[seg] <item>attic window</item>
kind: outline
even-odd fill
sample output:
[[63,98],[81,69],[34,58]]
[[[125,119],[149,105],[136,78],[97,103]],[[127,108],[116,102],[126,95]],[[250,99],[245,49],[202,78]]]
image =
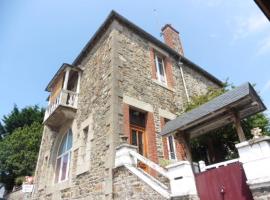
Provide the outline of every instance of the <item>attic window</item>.
[[167,84],[165,69],[164,61],[163,57],[157,54],[155,56],[155,60],[156,72],[158,81],[159,81],[164,84]]

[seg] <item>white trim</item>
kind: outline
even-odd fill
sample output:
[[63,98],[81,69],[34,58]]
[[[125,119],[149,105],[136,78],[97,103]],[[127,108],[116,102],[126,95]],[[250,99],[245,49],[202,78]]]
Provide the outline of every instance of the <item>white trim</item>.
[[68,67],[66,70],[65,75],[63,87],[64,90],[68,89],[67,88],[69,78],[70,70],[72,70]]
[[[66,140],[65,148],[63,149],[67,149],[68,142],[68,135],[70,134],[70,130],[71,132],[72,144],[73,142],[73,134],[71,128],[69,128],[67,132],[62,136],[61,141],[59,144],[57,154],[55,165],[54,180],[55,183],[60,183],[64,182],[68,180],[70,164],[72,148],[72,145],[71,148],[67,151],[59,155],[58,154],[63,142],[63,140],[65,137],[65,136],[67,137]],[[67,169],[66,170],[65,179],[63,180],[61,180],[62,175],[63,157],[65,156],[68,155]],[[60,159],[60,165],[59,169],[58,178],[59,179],[55,180],[56,179],[57,165],[58,159]]]
[[222,166],[226,166],[232,163],[239,162],[239,159],[233,159],[231,160],[230,160],[214,164],[210,165],[208,165],[206,166],[204,161],[199,161],[199,163],[200,171],[203,172],[207,170],[208,170],[221,167]]
[[78,95],[80,91],[81,74],[82,74],[82,73],[78,71],[78,75],[77,86],[76,91]]
[[167,119],[172,120],[176,118],[178,116],[166,110],[164,110],[159,108],[159,116]]
[[142,101],[136,99],[132,97],[126,96],[128,95],[123,95],[123,102],[129,105],[142,110],[149,112],[153,112],[153,110],[154,110],[152,105],[149,104]]
[[[167,136],[167,146],[169,158],[170,160],[175,160],[176,161],[177,160],[176,147],[174,137],[172,135],[168,135],[170,136]],[[171,154],[169,142],[169,137],[172,137],[173,146],[174,150],[173,148],[175,157],[174,159],[172,157],[171,159]]]

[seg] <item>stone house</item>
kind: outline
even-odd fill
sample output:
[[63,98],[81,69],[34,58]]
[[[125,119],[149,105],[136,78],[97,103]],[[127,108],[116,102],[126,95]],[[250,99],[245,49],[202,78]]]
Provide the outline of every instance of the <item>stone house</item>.
[[[124,168],[120,167],[116,168],[116,150],[119,145],[128,144],[136,146],[139,154],[149,161],[150,165],[157,168],[156,164],[169,163],[187,159],[184,145],[178,140],[171,136],[161,137],[159,133],[167,121],[171,120],[184,111],[185,106],[192,96],[206,93],[209,87],[217,88],[222,87],[222,82],[209,73],[186,58],[184,54],[178,31],[169,24],[162,27],[163,43],[117,13],[112,11],[105,21],[86,45],[72,64],[63,64],[49,83],[46,89],[50,94],[48,98],[48,106],[44,120],[44,130],[35,175],[33,199],[165,199],[153,188],[161,186],[152,186],[147,183],[150,178],[143,181]],[[133,173],[149,174],[159,179],[155,171],[142,163],[138,163],[138,168],[142,169]]]

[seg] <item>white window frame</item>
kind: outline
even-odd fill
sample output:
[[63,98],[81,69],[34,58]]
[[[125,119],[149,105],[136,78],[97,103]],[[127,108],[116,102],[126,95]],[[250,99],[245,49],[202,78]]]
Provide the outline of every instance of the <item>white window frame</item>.
[[[174,137],[171,135],[167,137],[167,144],[169,159],[172,160],[177,160],[176,147]],[[169,141],[170,143],[169,137],[172,137],[173,147],[174,152],[173,152],[175,156],[175,158],[172,158],[171,155],[170,146]]]
[[[155,54],[155,64],[156,68],[157,76],[158,81],[162,83],[163,84],[167,85],[167,80],[165,68],[164,61],[163,57],[157,54]],[[159,57],[162,61],[162,65],[164,73],[164,81],[162,81],[160,72],[159,68],[158,59]]]
[[[62,137],[61,142],[58,149],[57,154],[56,162],[55,167],[55,175],[56,177],[57,169],[57,163],[58,159],[61,159],[60,162],[59,172],[58,176],[58,180],[55,180],[55,177],[54,179],[56,183],[59,183],[67,181],[68,179],[70,164],[72,148],[72,145],[71,148],[67,151],[66,151],[63,153],[59,155],[58,154],[58,153],[60,150],[63,140],[67,134],[67,138],[69,133],[71,130],[71,138],[72,136],[73,137],[73,134],[71,129],[69,129],[66,134]],[[68,155],[67,169],[66,170],[65,179],[61,180],[62,175],[63,171],[62,172],[63,160],[64,156],[65,156]],[[67,149],[68,142],[68,138],[65,145],[65,149]],[[72,143],[73,142],[73,138],[72,139]]]

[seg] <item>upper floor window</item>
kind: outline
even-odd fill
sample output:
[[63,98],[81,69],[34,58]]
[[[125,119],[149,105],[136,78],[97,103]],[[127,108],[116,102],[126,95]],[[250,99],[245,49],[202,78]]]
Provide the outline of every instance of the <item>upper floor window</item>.
[[62,182],[68,179],[69,169],[70,161],[71,157],[72,139],[72,132],[70,128],[63,138],[58,151],[56,163],[56,168],[55,181],[58,182]]
[[156,67],[157,79],[162,83],[167,84],[166,75],[165,69],[164,60],[161,56],[156,54],[155,57],[155,63]]

